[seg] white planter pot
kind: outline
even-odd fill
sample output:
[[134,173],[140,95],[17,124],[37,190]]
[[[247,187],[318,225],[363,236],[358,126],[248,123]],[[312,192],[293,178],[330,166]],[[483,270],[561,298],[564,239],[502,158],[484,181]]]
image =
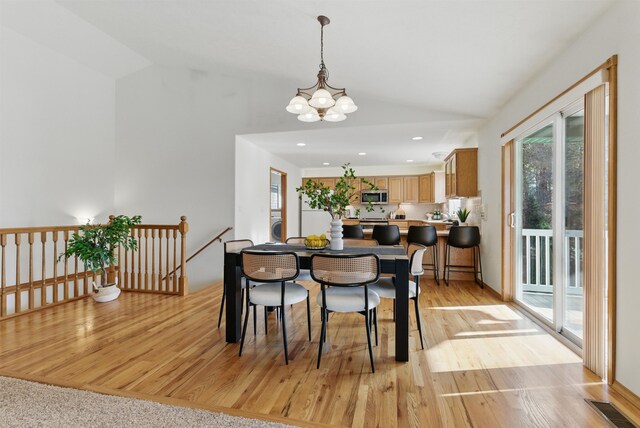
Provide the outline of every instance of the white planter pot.
[[94,281],[93,285],[95,292],[92,297],[97,302],[108,302],[117,299],[121,292],[117,285],[117,278],[116,282],[112,284],[107,284],[103,286],[97,287]]
[[342,227],[343,223],[341,219],[336,220],[331,220],[331,237],[330,246],[331,250],[343,250]]

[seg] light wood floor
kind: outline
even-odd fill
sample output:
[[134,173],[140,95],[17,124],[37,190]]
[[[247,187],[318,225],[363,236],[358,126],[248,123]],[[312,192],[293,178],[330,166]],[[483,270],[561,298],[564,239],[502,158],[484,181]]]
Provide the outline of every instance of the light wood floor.
[[[319,311],[313,301],[313,342],[307,340],[305,306],[301,304],[288,311],[290,364],[285,366],[279,325],[271,314],[268,335],[264,335],[261,310],[259,314],[258,335],[254,338],[250,325],[244,356],[238,357],[238,345],[224,343],[224,330],[216,327],[221,290],[219,284],[183,298],[124,293],[118,301],[99,305],[86,299],[0,322],[0,374],[105,392],[211,409],[227,409],[227,413],[271,417],[297,424],[316,423],[343,426],[513,427],[536,426],[607,426],[583,398],[603,399],[612,393],[592,373],[582,368],[581,359],[520,313],[469,282],[454,282],[447,288],[428,281],[420,298],[426,349],[421,351],[412,310],[410,363],[397,363],[394,359],[394,332],[390,300],[382,303],[380,317],[380,345],[374,348],[377,373],[370,373],[362,316],[334,314],[329,323],[328,342],[320,370],[315,369],[319,331]],[[626,403],[621,399],[615,402],[625,409]]]

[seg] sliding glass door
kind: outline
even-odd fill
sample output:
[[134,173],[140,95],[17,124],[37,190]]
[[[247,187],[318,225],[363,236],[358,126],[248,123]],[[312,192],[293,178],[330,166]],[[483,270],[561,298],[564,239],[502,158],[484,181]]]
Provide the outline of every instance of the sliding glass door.
[[577,344],[581,346],[583,315],[582,278],[582,236],[584,157],[584,117],[582,103],[576,104],[541,123],[516,140],[516,213],[515,217],[516,233],[516,288],[515,299],[547,324]]

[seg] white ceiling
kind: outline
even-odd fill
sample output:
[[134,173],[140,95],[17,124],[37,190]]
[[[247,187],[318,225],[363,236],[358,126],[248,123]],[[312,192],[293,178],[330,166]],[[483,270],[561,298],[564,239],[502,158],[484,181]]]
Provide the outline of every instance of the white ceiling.
[[325,61],[331,73],[330,83],[338,87],[346,87],[355,100],[362,94],[413,106],[488,118],[511,96],[608,7],[612,0],[353,0],[348,2],[343,0],[164,0],[115,1],[57,0],[60,4],[136,51],[153,62],[206,68],[221,64],[290,78],[295,86],[307,87],[313,83],[319,62],[319,26],[315,16],[322,14],[329,16],[333,22],[325,29]]
[[[63,53],[117,78],[152,63],[206,70],[224,66],[273,76],[290,82],[291,94],[283,94],[284,104],[299,86],[313,85],[319,61],[319,26],[315,17],[323,13],[333,20],[325,30],[325,61],[330,71],[330,85],[346,88],[363,112],[380,111],[379,117],[398,117],[418,123],[363,127],[354,119],[336,124],[321,124],[322,130],[253,135],[245,137],[302,167],[316,167],[327,161],[336,166],[349,161],[356,165],[381,165],[434,162],[433,152],[475,143],[474,130],[500,107],[609,7],[613,0],[357,0],[141,0],[131,1],[109,0],[94,1],[80,0],[2,0],[3,24]],[[425,138],[417,143],[409,139],[415,134]],[[303,151],[294,144],[301,141],[308,143]],[[366,157],[357,157],[359,150],[369,153]]]
[[57,4],[52,0],[0,0],[0,22],[3,26],[11,29],[41,44],[112,78],[116,79],[137,71],[150,65],[149,61],[141,55],[98,29],[73,13]]

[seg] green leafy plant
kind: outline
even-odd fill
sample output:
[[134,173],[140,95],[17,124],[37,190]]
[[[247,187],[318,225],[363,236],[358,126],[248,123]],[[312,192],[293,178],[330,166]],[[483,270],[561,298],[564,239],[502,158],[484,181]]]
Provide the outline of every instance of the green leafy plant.
[[461,223],[466,223],[466,221],[471,212],[472,211],[465,209],[467,208],[461,209],[458,209],[456,213]]
[[[310,207],[314,209],[321,209],[329,213],[334,220],[340,219],[345,216],[347,206],[360,202],[360,196],[354,184],[360,181],[361,187],[368,186],[370,190],[379,190],[374,184],[363,178],[356,177],[354,169],[348,163],[342,166],[343,170],[343,176],[336,181],[334,189],[329,188],[322,183],[318,183],[308,179],[303,186],[296,188],[300,196],[306,196]],[[367,202],[363,207],[369,212],[376,210],[371,202]],[[356,215],[359,215],[360,210],[356,209]],[[380,212],[385,212],[382,208]]]
[[76,256],[84,263],[85,268],[97,273],[103,273],[106,266],[115,266],[118,262],[115,251],[120,245],[127,250],[137,250],[137,241],[130,235],[130,231],[133,226],[141,223],[141,216],[137,215],[132,217],[120,215],[112,218],[108,224],[94,225],[88,224],[79,228],[82,233],[77,232],[69,239],[66,251],[59,255],[58,260],[65,259]]

